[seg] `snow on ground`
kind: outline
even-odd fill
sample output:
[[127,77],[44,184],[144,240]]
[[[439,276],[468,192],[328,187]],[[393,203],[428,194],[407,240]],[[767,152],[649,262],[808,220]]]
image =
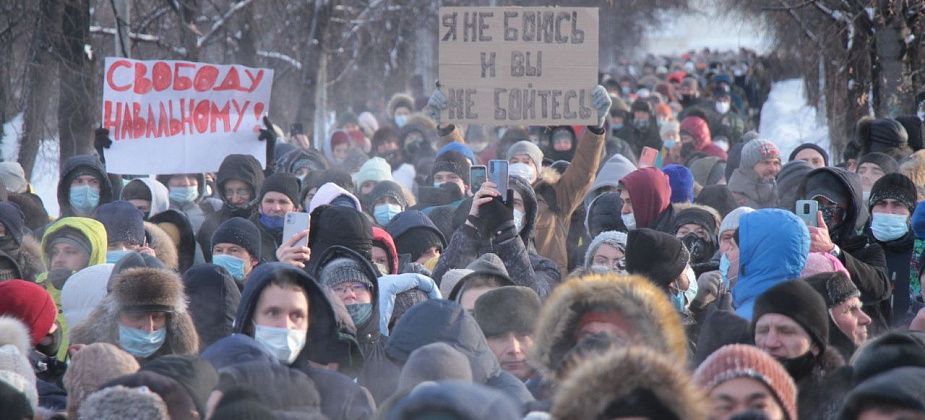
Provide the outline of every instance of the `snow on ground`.
[[[59,174],[58,153],[58,141],[57,137],[44,140],[41,145],[33,171],[29,178],[34,192],[42,199],[44,206],[52,217],[56,217],[59,213],[56,190]],[[18,140],[22,131],[23,118],[21,113],[2,126],[4,134],[3,141],[0,145],[0,158],[5,161],[14,161],[18,159],[19,147]]]
[[759,130],[760,137],[773,141],[779,148],[784,161],[795,147],[803,143],[815,143],[831,153],[827,127],[823,119],[817,118],[816,109],[806,104],[803,80],[799,79],[792,79],[779,82],[773,84],[768,99],[763,106]]

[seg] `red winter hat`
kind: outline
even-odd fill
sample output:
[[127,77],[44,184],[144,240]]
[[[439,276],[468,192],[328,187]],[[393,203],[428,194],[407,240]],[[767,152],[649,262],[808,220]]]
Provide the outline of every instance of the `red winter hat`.
[[763,351],[754,346],[737,344],[723,346],[707,358],[697,369],[694,373],[694,381],[709,390],[726,381],[742,377],[752,378],[764,384],[771,392],[778,401],[789,420],[797,420],[797,388],[787,371],[778,361]]
[[0,282],[0,315],[7,315],[17,318],[29,328],[33,346],[37,345],[48,333],[54,323],[58,310],[53,300],[46,290],[37,284],[23,280],[16,279]]

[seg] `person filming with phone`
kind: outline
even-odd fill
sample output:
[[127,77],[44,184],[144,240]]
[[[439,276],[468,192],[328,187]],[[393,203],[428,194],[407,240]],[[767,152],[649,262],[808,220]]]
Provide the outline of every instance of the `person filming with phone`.
[[868,209],[862,199],[862,190],[859,176],[841,168],[827,167],[814,170],[808,174],[800,188],[799,199],[815,200],[819,204],[815,226],[808,226],[811,241],[810,252],[824,252],[832,254],[842,262],[860,291],[864,312],[872,318],[871,335],[874,336],[887,330],[890,320],[890,300],[892,289],[887,273],[887,261],[883,248],[879,242],[871,236],[856,234],[857,230],[863,228],[868,218]]

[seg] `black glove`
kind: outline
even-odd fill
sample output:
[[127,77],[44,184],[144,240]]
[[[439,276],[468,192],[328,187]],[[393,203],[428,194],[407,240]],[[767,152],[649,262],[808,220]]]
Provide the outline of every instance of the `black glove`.
[[109,137],[109,130],[101,127],[95,130],[94,147],[99,157],[101,163],[105,164],[105,156],[103,150],[110,148],[113,142]]
[[110,148],[113,142],[109,137],[110,133],[108,129],[102,127],[95,130],[94,148],[100,151],[105,148],[106,149]]
[[266,171],[269,171],[275,161],[275,148],[277,140],[277,135],[273,125],[266,114],[263,119],[264,128],[261,129],[258,138],[261,141],[266,141]]
[[513,190],[507,190],[507,198],[504,202],[500,197],[495,197],[489,202],[482,205],[479,209],[479,219],[481,223],[480,233],[485,238],[494,238],[503,232],[507,228],[513,228],[514,224],[513,219]]

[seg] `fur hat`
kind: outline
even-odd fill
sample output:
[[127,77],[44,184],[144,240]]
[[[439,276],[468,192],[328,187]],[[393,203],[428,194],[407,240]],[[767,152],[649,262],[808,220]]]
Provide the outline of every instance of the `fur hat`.
[[611,418],[621,416],[665,419],[669,418],[699,420],[705,419],[708,411],[707,400],[700,389],[695,385],[681,363],[671,357],[641,346],[632,346],[608,351],[602,355],[593,357],[582,363],[575,370],[558,388],[553,401],[551,413],[554,419],[582,419]]
[[771,391],[789,419],[797,420],[797,391],[795,383],[786,370],[780,363],[768,354],[754,346],[739,344],[732,344],[720,348],[705,360],[694,373],[694,380],[707,391],[711,390],[722,383],[734,379],[744,377],[756,380],[763,384]]
[[538,317],[541,304],[539,296],[530,288],[519,286],[504,286],[490,291],[480,296],[475,303],[473,315],[486,337],[503,335],[509,332],[532,334],[534,325]]
[[213,247],[218,244],[227,243],[237,245],[243,248],[255,259],[261,260],[261,235],[256,225],[252,222],[246,219],[238,217],[234,217],[223,222],[214,233],[211,239],[211,246]]
[[763,315],[771,313],[785,316],[796,322],[807,332],[814,344],[818,346],[822,355],[828,346],[829,326],[827,307],[825,300],[817,291],[806,282],[798,280],[790,280],[781,283],[767,290],[756,298],[753,311],[751,328],[753,332],[758,321]]
[[139,420],[158,420],[169,418],[167,406],[160,396],[145,387],[132,388],[119,385],[99,390],[90,395],[82,405],[76,418],[103,420],[120,420],[129,418]]
[[182,314],[186,312],[187,306],[182,281],[176,274],[169,271],[149,268],[134,268],[122,272],[116,278],[111,292],[118,303],[120,311],[163,311]]
[[690,261],[690,254],[681,241],[672,235],[650,229],[643,228],[630,231],[628,235],[625,259],[627,272],[631,274],[637,274],[647,277],[658,287],[667,288],[670,283],[678,278],[685,269]]
[[68,399],[67,405],[69,414],[75,418],[80,407],[84,400],[104,384],[118,377],[136,372],[140,367],[135,358],[114,345],[106,343],[94,343],[88,345],[72,356],[67,370],[63,378],[63,383]]
[[556,288],[544,303],[534,330],[534,346],[528,354],[529,363],[547,378],[554,378],[566,354],[576,343],[575,335],[582,317],[591,311],[606,311],[620,314],[630,321],[632,330],[639,342],[634,344],[644,345],[667,356],[680,366],[686,365],[688,354],[687,340],[678,312],[674,309],[665,293],[642,276],[621,276],[613,274],[602,274],[571,278]]

